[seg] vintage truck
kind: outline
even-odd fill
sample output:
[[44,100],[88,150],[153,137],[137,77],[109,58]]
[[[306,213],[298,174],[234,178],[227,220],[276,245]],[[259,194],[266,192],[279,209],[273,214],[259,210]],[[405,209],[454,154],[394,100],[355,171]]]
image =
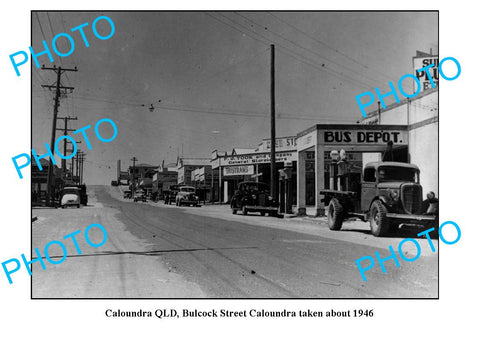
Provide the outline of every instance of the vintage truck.
[[[397,228],[402,224],[437,228],[438,220],[438,202],[435,209],[429,209],[429,204],[422,199],[422,187],[419,183],[420,170],[416,165],[397,162],[371,162],[364,167],[361,183],[353,184],[345,190],[321,190],[320,194],[324,195],[323,201],[327,207],[328,226],[332,230],[340,230],[345,218],[356,217],[366,222],[370,222],[371,233],[375,236],[383,236]],[[437,200],[430,195],[429,200]]]

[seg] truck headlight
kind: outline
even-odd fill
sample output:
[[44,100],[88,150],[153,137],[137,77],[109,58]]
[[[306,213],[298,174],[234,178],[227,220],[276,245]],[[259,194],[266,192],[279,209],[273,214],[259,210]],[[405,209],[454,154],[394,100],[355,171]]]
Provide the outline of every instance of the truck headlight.
[[398,190],[390,190],[390,198],[391,196],[392,200],[397,201],[399,196],[399,194]]

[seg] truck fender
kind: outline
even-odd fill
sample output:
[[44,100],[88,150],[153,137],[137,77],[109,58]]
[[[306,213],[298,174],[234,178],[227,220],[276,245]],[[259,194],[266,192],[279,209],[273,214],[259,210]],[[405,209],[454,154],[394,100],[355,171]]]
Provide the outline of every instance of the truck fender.
[[387,203],[387,201],[385,197],[383,196],[375,196],[370,203],[369,208],[367,212],[365,212],[365,218],[367,222],[370,218],[370,213],[371,207],[374,201],[379,200],[384,204],[386,205]]
[[[374,200],[376,199],[380,200],[383,204],[387,205],[388,200],[389,199],[384,196],[380,196],[374,199]],[[372,202],[373,203],[373,199]]]

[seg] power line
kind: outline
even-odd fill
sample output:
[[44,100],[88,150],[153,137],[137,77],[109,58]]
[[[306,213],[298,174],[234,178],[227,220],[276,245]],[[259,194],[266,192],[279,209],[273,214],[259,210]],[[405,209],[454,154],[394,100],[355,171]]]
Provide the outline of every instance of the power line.
[[324,46],[337,53],[341,55],[347,59],[361,66],[370,71],[371,71],[375,72],[384,77],[388,80],[392,80],[392,77],[382,72],[375,69],[371,69],[369,66],[362,63],[358,61],[346,54],[333,47],[330,46],[326,43],[312,36],[308,33],[300,29],[294,25],[277,16],[270,12],[266,12],[270,15],[275,18],[279,21],[287,25],[297,31],[303,34],[309,38]]
[[[53,27],[49,14],[48,10],[46,13],[49,25],[52,35],[52,37],[54,37],[56,36]],[[66,78],[68,82],[68,84],[71,84],[71,82],[69,78],[67,73],[65,73]],[[64,67],[64,65],[61,57],[59,60],[62,67]],[[66,44],[63,45],[66,46]]]
[[[254,40],[259,42],[267,46],[269,46],[270,45],[268,41],[266,42],[260,40],[241,30],[223,21],[209,13],[204,13],[208,16],[216,20],[217,21],[222,23],[241,33],[243,34],[241,35],[246,35],[253,39]],[[263,39],[265,39],[264,37]]]
[[[204,108],[196,107],[174,106],[156,105],[155,108],[156,108],[174,111],[209,114],[232,116],[241,117],[248,117],[263,118],[267,117],[268,112],[254,111],[244,110],[240,111],[231,109],[223,108]],[[277,119],[294,120],[318,120],[323,119],[325,117],[304,115],[305,114],[293,115],[280,112],[279,111]],[[84,96],[77,96],[78,99],[112,103],[113,104],[126,104],[123,102],[115,102],[117,101],[99,99],[83,97]],[[333,118],[329,120],[336,121],[348,121],[348,119],[335,119]],[[133,106],[139,106],[139,104],[133,104]]]
[[204,82],[217,76],[222,73],[226,72],[232,68],[249,61],[263,53],[269,50],[267,49],[266,49],[259,52],[256,52],[252,55],[244,59],[240,60],[233,64],[220,71],[214,73],[206,77],[202,78],[198,81],[197,80],[197,85],[198,85]]
[[[343,74],[329,68],[325,64],[321,64],[321,68],[317,68],[323,72],[330,73],[326,70],[329,70],[332,74],[331,75],[337,78],[341,77],[347,81],[357,86],[368,89],[372,88],[371,84],[367,84],[347,76]],[[288,51],[293,54],[297,55],[308,60],[308,58],[272,40],[264,37],[260,34],[237,22],[230,18],[223,16],[223,17],[241,27],[259,36],[268,41],[267,46],[271,43],[275,43],[278,48]],[[246,34],[243,30],[236,29],[244,34]],[[310,60],[310,63],[314,63],[318,65],[318,63]],[[358,85],[362,83],[364,85]],[[231,25],[227,25],[231,27]]]
[[[350,68],[340,64],[326,57],[325,57],[318,53],[295,42],[290,39],[283,37],[282,35],[275,32],[262,25],[261,25],[256,22],[245,16],[235,12],[236,15],[260,27],[264,27],[267,32],[271,33],[271,34],[280,38],[292,44],[293,45],[313,54],[314,54],[320,58],[326,60],[331,63],[343,69],[346,69],[363,77],[371,80],[375,82],[378,81],[374,79],[364,75]],[[367,85],[371,86],[370,84]]]
[[45,41],[47,40],[41,24],[40,21],[38,14],[38,12],[35,12],[36,17],[40,28],[40,30]]

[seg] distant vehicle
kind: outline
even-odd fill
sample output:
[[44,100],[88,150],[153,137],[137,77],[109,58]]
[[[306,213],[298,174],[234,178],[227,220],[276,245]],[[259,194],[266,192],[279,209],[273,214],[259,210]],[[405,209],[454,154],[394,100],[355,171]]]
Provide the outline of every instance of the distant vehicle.
[[248,181],[239,183],[238,188],[235,192],[231,200],[231,205],[232,213],[236,214],[240,209],[245,216],[250,212],[259,212],[263,217],[267,212],[269,216],[277,216],[279,204],[270,194],[269,186],[265,183],[259,182]]
[[196,194],[196,190],[194,187],[190,186],[180,186],[177,194],[175,200],[177,206],[186,205],[191,205],[197,207],[199,206],[199,198]]
[[166,191],[164,194],[164,203],[166,204],[170,204],[173,202],[175,202],[176,196],[179,190],[179,185],[170,185],[169,191]]
[[372,162],[366,164],[363,174],[361,185],[357,187],[342,191],[338,190],[321,190],[320,194],[325,195],[324,202],[327,207],[328,222],[330,230],[340,230],[345,218],[356,217],[366,222],[370,222],[371,233],[375,236],[384,236],[390,231],[398,228],[400,224],[427,227],[434,227],[437,231],[438,219],[438,200],[434,200],[434,194],[430,193],[429,199],[437,204],[431,204],[432,208],[428,211],[423,207],[422,194],[422,187],[419,181],[420,171],[418,167],[413,164],[394,162]]
[[125,199],[131,199],[132,197],[132,192],[130,190],[126,190],[125,192],[124,190],[123,197]]
[[80,209],[80,189],[77,187],[65,187],[62,191],[61,196],[60,205],[63,209],[64,208],[68,206],[75,206]]
[[111,186],[118,186],[119,185],[117,181],[113,180],[111,182]]
[[140,201],[147,202],[147,199],[143,191],[136,191],[133,197],[134,201],[135,202]]

